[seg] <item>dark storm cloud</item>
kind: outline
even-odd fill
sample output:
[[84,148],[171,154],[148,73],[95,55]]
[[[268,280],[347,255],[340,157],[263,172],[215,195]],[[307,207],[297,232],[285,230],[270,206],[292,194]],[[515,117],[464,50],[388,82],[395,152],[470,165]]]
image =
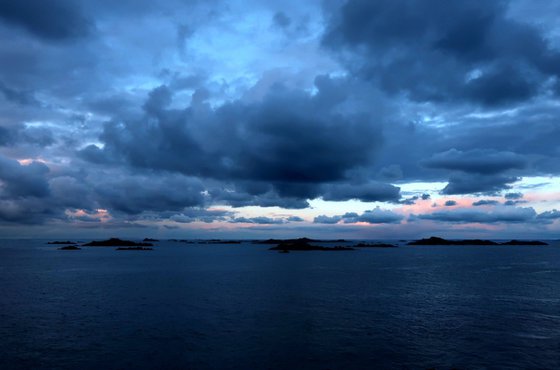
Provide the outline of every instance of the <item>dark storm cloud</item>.
[[506,193],[504,196],[505,199],[513,200],[517,200],[523,198],[523,194],[521,193]]
[[272,191],[262,194],[253,195],[245,192],[232,192],[212,191],[211,194],[215,203],[224,203],[236,208],[248,206],[273,207],[279,207],[289,209],[300,209],[309,208],[308,200],[291,197],[281,197],[276,193]]
[[215,221],[223,221],[234,213],[227,211],[223,210],[219,210],[199,208],[195,208],[184,209],[181,213],[171,215],[169,218],[171,220],[180,223],[190,223],[194,222],[199,221],[207,223],[211,223]]
[[34,96],[33,92],[14,89],[5,85],[5,84],[0,81],[0,93],[4,98],[7,101],[18,104],[26,106],[27,105],[38,105],[39,103]]
[[521,200],[508,200],[503,203],[506,206],[514,206],[520,204],[527,203],[527,201]]
[[526,168],[528,164],[527,160],[524,156],[508,151],[498,151],[490,149],[474,149],[466,151],[452,149],[447,151],[435,154],[428,159],[421,162],[424,167],[442,170],[455,171],[450,175],[448,184],[442,191],[443,194],[453,195],[454,194],[469,194],[478,193],[495,194],[502,190],[511,188],[511,184],[521,179],[517,177],[503,174],[503,173],[511,170],[521,170]]
[[345,223],[349,223],[362,222],[373,224],[379,224],[400,223],[404,217],[401,215],[396,213],[389,210],[384,210],[377,207],[375,209],[366,211],[362,214],[355,217],[351,215],[347,214],[343,217]]
[[8,129],[4,127],[0,126],[0,146],[2,146],[10,144],[12,141],[12,134],[9,129]]
[[447,195],[472,194],[496,194],[506,189],[510,189],[512,183],[520,180],[520,178],[512,176],[494,175],[480,175],[474,176],[470,174],[457,173],[451,176],[448,183],[441,192]]
[[[348,171],[370,164],[381,145],[381,135],[379,127],[367,117],[358,115],[343,115],[331,112],[338,102],[325,98],[324,84],[318,86],[320,92],[314,96],[277,86],[261,102],[249,103],[235,101],[213,109],[204,104],[179,110],[167,108],[173,100],[172,91],[164,85],[151,91],[144,106],[145,116],[135,121],[113,121],[105,125],[101,139],[105,145],[103,150],[91,145],[80,152],[81,157],[99,163],[109,160],[124,162],[135,167],[178,172],[189,175],[222,180],[227,179],[273,187],[252,195],[260,195],[271,192],[282,198],[311,199],[321,195],[321,185],[345,179]],[[331,199],[398,200],[399,188],[384,184],[369,184],[351,188],[344,185],[340,187],[333,185],[325,189]]]
[[335,224],[341,221],[342,220],[342,216],[333,216],[319,215],[321,216],[316,216],[313,221],[314,223],[321,224]]
[[147,176],[135,176],[130,175],[110,178],[95,185],[95,191],[99,198],[100,206],[126,214],[139,214],[146,210],[157,211],[179,210],[184,208],[204,205],[204,198],[202,194],[204,187],[198,179],[184,177],[177,175],[159,176],[155,175]]
[[347,224],[361,222],[372,224],[391,224],[400,223],[405,217],[390,210],[384,210],[377,207],[375,209],[366,211],[360,215],[352,212],[343,215],[329,216],[323,215],[315,217],[313,222],[321,224],[335,224],[341,221]]
[[551,221],[555,220],[560,219],[560,211],[554,209],[550,211],[546,211],[538,215],[537,218],[539,220],[546,220]]
[[[534,20],[555,28],[554,12],[545,15],[541,4],[531,7],[536,14],[531,19],[509,10],[517,1],[376,1],[356,0],[324,2],[331,11],[324,20],[311,4],[263,3],[253,10],[254,4],[171,0],[167,1],[0,1],[0,220],[19,223],[74,222],[99,227],[140,227],[136,222],[230,222],[237,219],[260,223],[236,208],[235,212],[211,210],[219,205],[277,207],[296,209],[309,208],[309,200],[381,202],[410,205],[430,198],[418,192],[399,192],[412,182],[447,181],[443,194],[500,195],[522,177],[560,175],[558,144],[560,110],[553,99],[560,91],[560,65],[554,30],[533,27]],[[342,214],[316,217],[315,223],[401,223],[401,215],[381,210]],[[27,167],[7,158],[43,158],[50,169],[38,162]],[[98,222],[97,209],[108,209],[110,222]],[[267,221],[302,222],[302,218],[285,216]],[[495,201],[481,200],[472,204],[489,210]],[[556,212],[539,214],[542,223],[555,219]],[[517,206],[493,213],[517,212]],[[520,200],[506,198],[506,203],[515,206]],[[263,34],[247,34],[258,28]]]
[[16,125],[8,128],[0,126],[0,146],[15,146],[19,144],[29,144],[41,147],[46,147],[55,143],[55,139],[53,133],[49,128],[37,126],[27,127],[20,125]]
[[431,158],[423,162],[426,167],[439,169],[463,171],[469,173],[474,173],[486,175],[499,173],[512,169],[524,169],[527,165],[527,161],[523,156],[510,152],[500,152],[488,149],[476,149],[468,151],[460,151],[452,148],[451,150],[433,155]]
[[281,218],[274,218],[259,216],[261,217],[251,217],[253,218],[241,217],[233,218],[231,222],[236,223],[247,223],[264,225],[267,224],[282,224],[286,223],[286,220]]
[[516,21],[507,15],[508,1],[456,1],[434,0],[423,1],[401,0],[370,1],[366,0],[349,0],[340,8],[332,11],[328,28],[323,41],[325,45],[333,50],[352,51],[355,57],[342,53],[350,69],[391,93],[404,92],[413,100],[438,102],[447,101],[471,101],[487,106],[492,106],[523,101],[536,95],[548,77],[557,77],[560,70],[560,54],[548,44],[546,37],[540,30],[527,23]]
[[301,222],[305,221],[304,219],[298,216],[290,216],[285,219],[289,222]]
[[489,205],[493,206],[498,204],[500,203],[496,200],[481,199],[483,200],[476,201],[471,204],[474,206],[485,206]]
[[77,6],[77,2],[64,0],[37,1],[33,0],[20,0],[16,1],[4,0],[0,0],[0,19],[7,23],[24,28],[34,35],[47,40],[65,40],[78,38],[86,36],[92,31],[93,23]]
[[471,208],[467,208],[434,212],[435,213],[417,215],[410,218],[412,219],[418,218],[420,219],[445,222],[458,223],[525,223],[533,221],[537,215],[533,208],[503,207],[497,207],[490,211]]
[[444,206],[449,207],[449,206],[453,206],[457,205],[457,202],[454,200],[447,200],[444,204]]
[[366,202],[382,201],[387,202],[397,202],[400,198],[400,188],[392,185],[383,183],[371,182],[372,183],[360,184],[335,184],[325,186],[322,195],[322,199],[329,201],[342,201],[354,199]]
[[27,165],[22,165],[16,161],[0,155],[0,188],[2,196],[12,197],[16,198],[21,197],[36,197],[40,198],[48,196],[50,191],[46,176],[49,171],[48,167],[42,163],[38,162],[33,162]]
[[64,213],[59,209],[54,209],[50,207],[50,205],[39,198],[33,197],[26,197],[28,198],[10,199],[0,199],[0,222],[4,224],[5,223],[26,224],[30,225],[43,223],[48,219],[66,219]]
[[90,144],[85,147],[77,152],[77,156],[89,162],[99,164],[105,164],[110,162],[110,159],[106,156],[105,152],[96,145]]

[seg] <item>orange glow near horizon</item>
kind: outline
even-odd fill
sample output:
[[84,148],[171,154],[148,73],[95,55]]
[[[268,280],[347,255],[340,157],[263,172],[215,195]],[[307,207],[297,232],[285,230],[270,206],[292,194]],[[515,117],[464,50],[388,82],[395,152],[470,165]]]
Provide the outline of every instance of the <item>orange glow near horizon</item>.
[[24,159],[17,159],[17,160],[21,166],[22,165],[26,166],[31,164],[34,162],[39,162],[45,164],[49,163],[45,160],[41,158],[26,158]]

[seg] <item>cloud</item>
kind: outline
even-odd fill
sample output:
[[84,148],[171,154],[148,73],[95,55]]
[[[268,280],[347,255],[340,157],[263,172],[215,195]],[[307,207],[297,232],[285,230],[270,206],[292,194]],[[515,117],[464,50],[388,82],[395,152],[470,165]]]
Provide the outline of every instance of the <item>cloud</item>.
[[384,210],[378,207],[374,208],[376,209],[366,211],[360,215],[352,212],[337,216],[327,216],[323,215],[315,217],[314,223],[327,224],[335,224],[342,221],[347,224],[360,222],[372,224],[399,224],[405,217],[390,210]]
[[316,216],[313,221],[314,223],[321,224],[335,224],[341,221],[342,220],[342,216],[333,216],[319,215],[321,216]]
[[114,211],[132,215],[139,214],[145,211],[164,211],[181,210],[186,207],[196,207],[203,206],[205,202],[202,194],[204,187],[198,179],[177,175],[150,176],[128,175],[104,179],[95,184],[95,191],[101,207],[110,209]]
[[286,219],[276,218],[272,218],[261,216],[259,217],[254,217],[250,218],[244,217],[239,217],[235,218],[230,222],[237,223],[243,223],[262,224],[260,225],[269,224],[282,224],[286,223]]
[[494,106],[515,103],[527,100],[537,94],[548,78],[557,76],[560,69],[557,63],[560,59],[558,51],[550,46],[541,30],[525,22],[518,21],[509,16],[507,2],[489,2],[484,1],[452,2],[443,0],[413,1],[408,0],[388,1],[348,0],[341,7],[332,9],[327,31],[323,40],[325,46],[344,55],[346,63],[352,71],[390,93],[406,93],[412,100],[439,102],[471,102],[485,106]]
[[16,1],[4,1],[0,2],[0,19],[10,24],[22,27],[34,35],[42,39],[58,41],[84,37],[91,33],[93,26],[93,22],[86,16],[81,11],[73,1],[59,0],[53,0],[48,2],[28,0],[20,0]]
[[434,213],[415,215],[413,218],[443,222],[458,223],[525,223],[533,221],[537,215],[534,209],[530,207],[526,208],[512,207],[496,207],[490,211],[482,210],[471,208],[464,208],[434,212]]
[[0,92],[4,97],[7,101],[25,106],[29,105],[33,106],[34,105],[38,105],[39,103],[35,98],[33,92],[17,90],[9,87],[0,81]]
[[471,204],[474,206],[479,206],[496,205],[500,203],[496,200],[482,199],[483,200],[476,201]]
[[9,146],[13,147],[19,144],[28,144],[40,147],[46,147],[55,144],[55,138],[52,131],[48,127],[32,126],[28,127],[21,125],[15,125],[7,128],[0,126],[0,146]]
[[457,202],[454,200],[448,200],[443,204],[448,207],[450,206],[454,206],[457,205]]
[[346,183],[342,184],[331,184],[327,185],[323,188],[322,195],[323,199],[329,201],[343,201],[353,199],[355,199],[367,202],[381,201],[396,202],[400,199],[400,188],[389,184],[374,182],[362,184],[350,184]]
[[472,194],[496,194],[505,189],[510,189],[512,183],[520,180],[520,178],[511,176],[493,175],[480,175],[476,176],[468,174],[463,174],[459,173],[451,176],[448,183],[441,192],[447,195]]
[[290,216],[285,219],[289,222],[301,222],[305,221],[304,219],[298,216]]
[[515,200],[523,198],[523,194],[521,193],[507,193],[503,196],[507,199],[510,200]]
[[540,213],[537,217],[538,220],[555,220],[560,219],[560,211],[553,209],[553,210]]
[[225,221],[227,217],[233,216],[233,213],[228,211],[215,209],[210,209],[198,208],[194,208],[188,208],[179,213],[171,215],[169,218],[171,220],[180,223],[190,223],[198,221],[207,223],[211,223],[215,221]]
[[[114,120],[106,124],[100,138],[104,145],[103,149],[91,145],[79,152],[82,158],[98,163],[106,161],[120,162],[138,168],[177,172],[187,175],[218,180],[226,179],[244,183],[260,183],[272,186],[271,191],[281,198],[312,199],[321,195],[322,185],[346,179],[348,171],[370,164],[377,149],[381,144],[381,135],[379,127],[369,119],[359,116],[344,116],[328,112],[334,107],[322,101],[322,90],[315,96],[277,86],[260,102],[247,104],[237,100],[214,109],[206,106],[200,109],[192,107],[179,110],[166,108],[172,103],[172,93],[166,86],[160,86],[151,92],[144,106],[145,116],[135,121]],[[326,197],[334,199],[347,199],[354,198],[378,200],[398,199],[398,188],[387,184],[372,184],[354,187],[330,185],[325,187]]]
[[34,161],[27,165],[22,165],[16,161],[0,155],[0,183],[3,196],[18,198],[19,197],[36,197],[40,198],[48,196],[50,192],[49,186],[45,175],[49,172],[49,168],[43,163]]
[[429,168],[460,171],[479,174],[488,175],[500,173],[512,169],[524,169],[527,165],[527,161],[523,156],[510,152],[500,152],[488,149],[476,149],[468,151],[460,151],[452,148],[451,150],[433,155],[431,158],[422,163]]
[[281,28],[285,28],[289,27],[292,22],[290,18],[283,12],[276,12],[273,17],[273,22],[276,26]]

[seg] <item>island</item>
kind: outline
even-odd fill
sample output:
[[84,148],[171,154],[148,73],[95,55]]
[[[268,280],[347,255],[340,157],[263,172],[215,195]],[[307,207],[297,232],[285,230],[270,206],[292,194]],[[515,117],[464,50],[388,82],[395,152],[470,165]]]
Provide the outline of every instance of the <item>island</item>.
[[331,240],[320,240],[303,237],[304,238],[292,239],[272,239],[260,240],[256,240],[251,243],[256,244],[277,244],[291,242],[302,242],[313,243],[311,242],[318,243],[344,243],[348,241],[343,239]]
[[58,248],[58,250],[81,250],[81,248],[80,248],[76,245],[68,245],[70,246],[66,246]]
[[113,246],[122,247],[150,247],[154,245],[150,243],[140,242],[140,243],[132,241],[117,239],[119,238],[109,238],[111,239],[100,241],[93,241],[89,243],[83,244],[83,246],[104,247],[115,247]]
[[309,243],[307,238],[297,239],[287,240],[281,241],[277,246],[269,248],[269,250],[275,250],[283,252],[286,251],[343,251],[354,250],[354,248],[342,246],[328,247],[313,245]]
[[397,246],[393,244],[383,243],[366,243],[361,242],[353,246],[353,247],[362,248],[396,248]]
[[77,242],[69,241],[53,241],[51,242],[47,242],[47,244],[56,245],[60,245],[73,244],[77,244]]
[[511,241],[500,243],[500,245],[514,245],[512,246],[518,245],[522,246],[524,245],[545,246],[549,244],[541,241],[525,241],[515,240],[511,240]]
[[159,242],[159,240],[150,238],[145,238],[144,237],[143,242]]
[[506,242],[502,242],[502,243],[489,240],[474,239],[460,240],[449,240],[437,237],[431,237],[426,239],[422,239],[414,241],[408,243],[408,245],[460,245],[483,246],[488,246],[511,245],[547,245],[549,244],[539,241],[525,241],[513,240]]

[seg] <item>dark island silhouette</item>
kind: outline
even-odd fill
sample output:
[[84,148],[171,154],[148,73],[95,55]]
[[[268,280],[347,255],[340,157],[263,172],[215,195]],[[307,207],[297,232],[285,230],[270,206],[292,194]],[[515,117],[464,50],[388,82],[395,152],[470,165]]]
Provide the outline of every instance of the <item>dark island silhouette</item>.
[[100,241],[93,241],[82,245],[84,246],[103,247],[152,247],[154,244],[143,242],[136,242],[127,240],[123,240],[116,238],[109,238],[111,239]]
[[348,241],[343,239],[332,240],[328,240],[312,239],[305,237],[301,238],[295,239],[276,239],[256,240],[252,242],[255,244],[277,244],[291,242],[297,242],[318,243],[343,243]]
[[487,246],[512,245],[548,245],[547,243],[540,241],[525,241],[513,240],[506,242],[502,242],[502,243],[489,240],[474,239],[458,240],[449,240],[438,237],[433,237],[422,239],[414,241],[408,243],[408,245],[464,245]]
[[529,245],[542,246],[549,245],[548,243],[540,241],[535,241],[511,240],[511,241],[500,243],[500,245]]
[[[355,250],[351,247],[339,246],[331,247],[327,247],[309,244],[313,240],[306,238],[301,238],[299,239],[294,239],[282,240],[274,247],[269,248],[269,250],[275,250],[283,252],[286,251],[342,251]],[[268,244],[267,242],[263,244]]]
[[81,248],[76,245],[68,245],[70,246],[64,246],[57,249],[59,250],[81,250]]
[[159,242],[159,240],[157,239],[148,238],[144,238],[143,241],[144,242]]
[[361,242],[353,246],[353,247],[360,248],[396,248],[397,246],[393,244],[383,243],[366,243]]
[[63,245],[70,244],[74,245],[78,243],[77,242],[69,241],[50,241],[52,242],[47,242],[47,244],[56,245]]

